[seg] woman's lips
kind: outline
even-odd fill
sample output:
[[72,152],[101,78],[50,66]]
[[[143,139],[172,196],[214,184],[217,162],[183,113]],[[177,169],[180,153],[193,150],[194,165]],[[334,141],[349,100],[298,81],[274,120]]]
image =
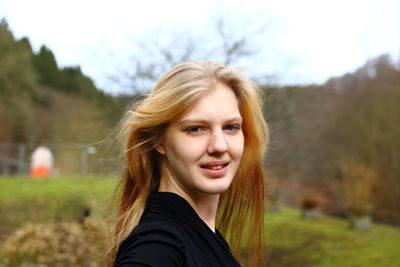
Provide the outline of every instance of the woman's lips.
[[225,161],[220,161],[216,162],[211,162],[204,164],[200,166],[202,170],[205,174],[214,178],[218,178],[224,176],[226,173],[228,169],[227,165],[228,167],[229,162]]

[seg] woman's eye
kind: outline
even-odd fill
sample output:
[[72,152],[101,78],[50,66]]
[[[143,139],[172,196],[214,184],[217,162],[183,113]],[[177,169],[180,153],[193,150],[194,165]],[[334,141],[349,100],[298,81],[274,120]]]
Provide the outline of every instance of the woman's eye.
[[238,125],[227,125],[229,126],[225,126],[225,130],[232,132],[236,132],[236,131],[240,130],[240,126]]
[[187,130],[188,133],[193,134],[199,134],[204,132],[206,130],[202,127],[201,127],[195,126],[197,127],[189,127]]

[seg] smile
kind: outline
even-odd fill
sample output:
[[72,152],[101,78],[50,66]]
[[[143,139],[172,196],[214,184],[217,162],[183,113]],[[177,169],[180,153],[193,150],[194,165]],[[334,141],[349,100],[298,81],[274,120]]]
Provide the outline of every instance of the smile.
[[202,168],[212,169],[213,170],[217,170],[221,169],[227,165],[218,165],[216,166],[205,166],[203,167],[202,165]]
[[213,164],[209,164],[201,165],[200,167],[202,168],[214,170],[218,170],[223,168],[228,165],[228,163],[224,163],[224,164],[215,165]]

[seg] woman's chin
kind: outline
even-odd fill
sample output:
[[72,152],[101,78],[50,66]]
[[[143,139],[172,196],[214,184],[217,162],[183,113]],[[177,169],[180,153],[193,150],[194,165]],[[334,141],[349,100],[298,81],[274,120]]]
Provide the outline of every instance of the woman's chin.
[[212,181],[212,183],[207,184],[207,186],[201,190],[205,193],[210,194],[221,194],[227,191],[229,188],[231,184],[231,181],[224,181],[220,180],[222,181]]

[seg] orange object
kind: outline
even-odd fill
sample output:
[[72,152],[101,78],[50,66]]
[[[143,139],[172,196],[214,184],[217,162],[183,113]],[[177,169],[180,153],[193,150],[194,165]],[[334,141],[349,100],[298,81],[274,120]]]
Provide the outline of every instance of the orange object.
[[37,166],[39,167],[32,168],[31,171],[31,177],[34,178],[46,178],[50,177],[50,168],[41,166]]

